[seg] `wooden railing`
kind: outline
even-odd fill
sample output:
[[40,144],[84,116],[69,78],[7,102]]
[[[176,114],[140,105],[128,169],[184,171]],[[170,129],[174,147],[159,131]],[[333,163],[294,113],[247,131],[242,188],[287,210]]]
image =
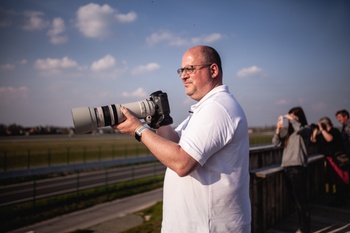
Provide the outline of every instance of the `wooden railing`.
[[[283,219],[294,210],[293,200],[290,194],[288,194],[283,173],[283,169],[280,165],[282,156],[283,149],[270,146],[263,147],[250,149],[250,193],[252,209],[252,232],[257,233],[263,233],[270,227],[274,225],[279,221]],[[309,164],[308,169],[308,198],[313,198],[322,194],[324,189],[324,155],[310,155],[308,160]]]

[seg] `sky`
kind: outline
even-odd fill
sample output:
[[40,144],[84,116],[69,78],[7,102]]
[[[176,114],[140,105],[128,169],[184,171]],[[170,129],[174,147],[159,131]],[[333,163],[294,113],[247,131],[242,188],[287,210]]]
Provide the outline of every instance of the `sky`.
[[98,0],[92,1],[72,0],[0,0],[0,124],[11,125],[73,127],[71,109],[78,107],[93,107],[136,102],[148,99],[152,92],[160,90],[167,93],[175,126],[187,117],[191,105],[196,103],[185,94],[184,86],[176,71],[181,65],[182,56],[188,48],[198,45],[208,45],[213,47],[221,54],[224,76],[224,83],[243,107],[250,127],[262,127],[275,125],[279,115],[285,115],[292,107],[302,106],[310,124],[327,115],[335,125],[340,126],[334,115],[337,110],[344,109],[350,110],[350,1],[344,0],[315,1],[289,0],[219,0],[215,1],[195,0]]

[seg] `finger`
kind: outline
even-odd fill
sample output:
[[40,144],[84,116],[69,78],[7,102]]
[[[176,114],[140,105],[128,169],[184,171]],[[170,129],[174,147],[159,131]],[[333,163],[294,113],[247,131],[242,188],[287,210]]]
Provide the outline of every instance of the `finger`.
[[129,118],[130,114],[129,110],[125,107],[123,106],[121,106],[121,110],[123,114],[124,114],[126,118]]

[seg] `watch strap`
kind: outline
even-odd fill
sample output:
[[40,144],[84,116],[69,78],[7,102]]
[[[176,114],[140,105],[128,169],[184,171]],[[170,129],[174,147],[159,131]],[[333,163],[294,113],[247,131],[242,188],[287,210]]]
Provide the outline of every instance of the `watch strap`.
[[149,129],[145,126],[143,126],[139,127],[139,128],[135,130],[135,139],[140,142],[141,140],[142,132],[147,129]]

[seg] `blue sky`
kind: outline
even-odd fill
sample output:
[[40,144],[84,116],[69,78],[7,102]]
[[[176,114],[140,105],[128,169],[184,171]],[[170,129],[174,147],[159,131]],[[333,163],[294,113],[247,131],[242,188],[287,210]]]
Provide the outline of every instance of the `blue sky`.
[[29,0],[1,0],[0,8],[0,123],[8,125],[14,123],[26,126],[46,125],[61,126],[72,126],[71,109],[76,107],[108,105],[114,103],[127,103],[148,99],[151,93],[158,90],[167,91],[175,126],[187,116],[190,105],[195,103],[185,95],[184,88],[175,70],[180,68],[182,55],[190,47],[201,44],[213,46],[221,55],[223,62],[224,82],[244,108],[250,127],[275,125],[278,116],[285,113],[294,106],[304,107],[309,122],[316,122],[320,117],[329,116],[335,125],[339,125],[334,116],[338,109],[350,109],[350,1],[254,0],[241,1],[165,0],[117,0],[113,1]]

